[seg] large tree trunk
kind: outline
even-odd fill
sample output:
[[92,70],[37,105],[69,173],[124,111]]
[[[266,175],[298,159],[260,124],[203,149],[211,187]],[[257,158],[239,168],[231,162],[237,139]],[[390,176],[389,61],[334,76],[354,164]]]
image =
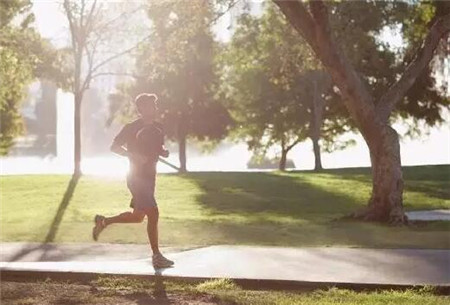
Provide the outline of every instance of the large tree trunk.
[[74,176],[79,176],[82,174],[81,169],[81,102],[82,98],[80,94],[76,93],[74,99],[74,140]]
[[313,148],[315,159],[315,165],[314,170],[318,171],[323,169],[321,161],[321,155],[319,141],[320,137],[320,133],[323,116],[323,114],[325,103],[323,99],[318,91],[317,84],[317,80],[313,78],[313,96],[311,116],[311,127],[310,136],[313,144]]
[[[82,83],[81,78],[82,52],[82,48],[76,48],[76,43],[73,43],[75,64],[74,85],[72,89],[74,96],[74,169],[73,176],[79,176],[82,174],[81,169],[81,105],[83,97],[84,89],[81,84]],[[75,34],[72,32],[72,36]],[[74,39],[74,37],[71,38]]]
[[81,169],[81,105],[83,97],[83,89],[81,83],[81,70],[82,52],[78,51],[75,55],[75,70],[74,91],[73,89],[74,97],[74,169],[73,176],[79,176],[82,174]]
[[281,171],[285,171],[286,169],[287,155],[288,151],[286,149],[282,149],[281,156],[279,163],[279,170]]
[[179,138],[179,155],[180,167],[179,171],[182,173],[183,173],[187,172],[186,161],[186,136],[184,136]]
[[314,155],[315,157],[315,164],[314,169],[315,171],[319,171],[323,169],[321,161],[321,154],[320,150],[319,139],[317,138],[312,138]]
[[381,141],[376,141],[368,140],[372,166],[372,177],[373,179],[372,194],[367,208],[355,213],[354,217],[369,220],[387,222],[394,224],[402,224],[407,222],[407,218],[404,214],[403,207],[403,182],[401,164],[399,138],[397,132],[391,127],[387,125],[381,130]]
[[180,122],[178,126],[178,134],[179,154],[179,159],[180,165],[179,172],[183,173],[187,172],[186,159],[186,139],[187,137],[185,124],[184,124],[183,120],[180,120]]

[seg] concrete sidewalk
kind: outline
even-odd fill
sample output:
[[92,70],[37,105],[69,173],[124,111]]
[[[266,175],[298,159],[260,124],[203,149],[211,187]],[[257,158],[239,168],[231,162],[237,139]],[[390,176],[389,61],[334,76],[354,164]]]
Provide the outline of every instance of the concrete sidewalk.
[[90,244],[39,244],[3,243],[0,252],[1,256],[0,271],[5,272],[21,271],[40,272],[136,275],[161,275],[169,277],[196,278],[230,278],[235,279],[300,282],[311,283],[325,283],[369,285],[421,285],[450,286],[450,250],[400,249],[363,249],[341,248],[293,248],[234,246],[215,246],[193,249],[166,249],[167,257],[176,261],[174,268],[155,270],[150,263],[148,245]]

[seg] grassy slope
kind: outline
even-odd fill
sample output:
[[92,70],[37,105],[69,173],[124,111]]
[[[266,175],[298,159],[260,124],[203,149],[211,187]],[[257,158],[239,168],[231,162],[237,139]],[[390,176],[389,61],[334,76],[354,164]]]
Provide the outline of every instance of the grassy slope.
[[[418,227],[406,227],[394,228],[377,224],[333,220],[364,206],[370,194],[371,183],[368,169],[340,169],[320,173],[306,172],[284,173],[191,173],[184,176],[172,175],[162,175],[158,176],[157,197],[161,212],[160,232],[162,245],[179,246],[222,244],[255,244],[297,246],[325,246],[406,247],[449,248],[448,223],[439,223]],[[87,242],[91,240],[90,235],[93,215],[97,213],[108,215],[119,213],[128,208],[129,194],[124,181],[90,177],[83,177],[78,183],[67,207],[61,204],[70,176],[1,176],[2,186],[1,241],[43,241],[50,235],[50,241],[61,242]],[[450,166],[423,166],[404,168],[405,188],[404,202],[407,210],[439,208],[450,208]],[[113,225],[101,235],[101,242],[146,243],[145,224]],[[59,215],[53,227],[55,215]]]

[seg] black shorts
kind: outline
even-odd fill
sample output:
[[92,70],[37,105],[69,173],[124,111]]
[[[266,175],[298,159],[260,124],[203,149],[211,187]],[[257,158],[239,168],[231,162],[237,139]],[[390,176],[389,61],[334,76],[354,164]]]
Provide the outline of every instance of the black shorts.
[[140,176],[136,175],[129,175],[127,178],[127,185],[132,195],[132,198],[130,203],[130,207],[134,209],[145,211],[149,208],[157,207],[157,203],[154,195],[155,191],[156,173],[153,175]]

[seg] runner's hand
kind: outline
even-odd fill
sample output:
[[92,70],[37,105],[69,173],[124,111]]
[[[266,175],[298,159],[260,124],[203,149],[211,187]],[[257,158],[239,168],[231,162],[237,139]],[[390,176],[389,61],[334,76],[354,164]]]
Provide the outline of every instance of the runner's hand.
[[165,149],[163,149],[161,153],[161,155],[162,157],[167,158],[169,155],[169,151]]

